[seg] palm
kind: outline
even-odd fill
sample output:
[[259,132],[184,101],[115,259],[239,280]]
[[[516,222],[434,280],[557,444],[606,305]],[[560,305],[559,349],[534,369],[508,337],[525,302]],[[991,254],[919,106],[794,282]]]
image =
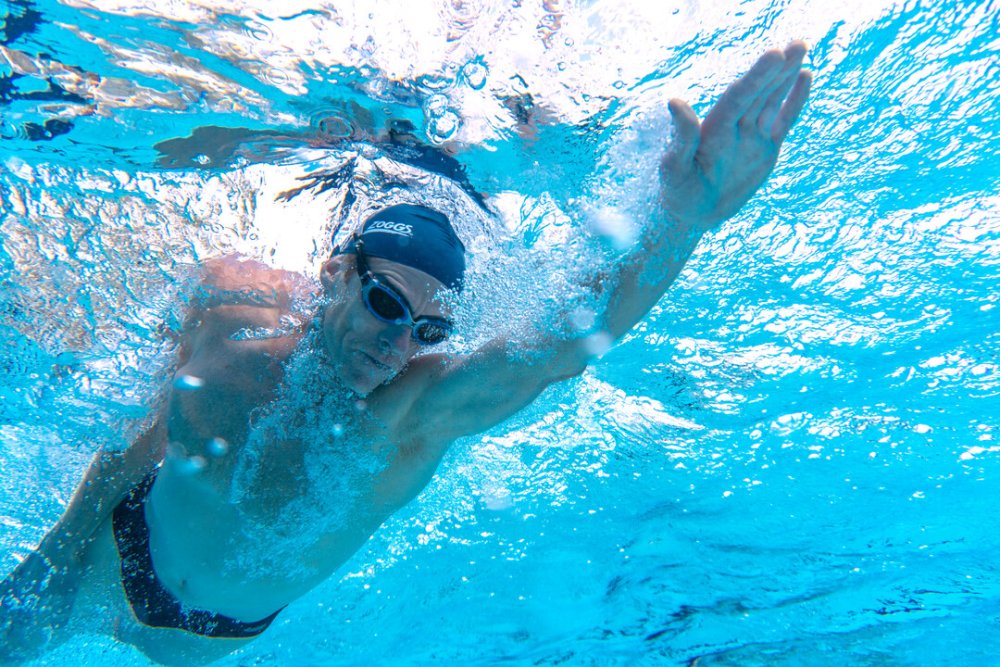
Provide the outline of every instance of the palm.
[[732,84],[713,107],[702,124],[687,103],[672,99],[669,106],[675,124],[676,138],[661,164],[661,189],[664,208],[673,219],[706,230],[733,215],[749,200],[771,172],[777,159],[782,142],[797,118],[809,93],[811,75],[800,67],[807,49],[804,43],[795,41],[784,50],[767,51],[755,64],[748,73]]

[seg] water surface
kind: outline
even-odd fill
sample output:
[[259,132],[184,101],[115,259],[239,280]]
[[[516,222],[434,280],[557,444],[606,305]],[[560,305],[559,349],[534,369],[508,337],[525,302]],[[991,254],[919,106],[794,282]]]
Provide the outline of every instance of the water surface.
[[[237,250],[307,274],[316,271],[341,189],[278,200],[308,173],[333,169],[350,155],[382,159],[355,146],[392,127],[455,158],[496,217],[488,217],[462,188],[409,171],[406,178],[465,211],[481,277],[480,297],[465,313],[464,341],[509,318],[547,317],[543,297],[574,269],[573,240],[587,234],[595,201],[641,212],[661,134],[633,128],[663,128],[664,100],[680,95],[702,112],[761,51],[799,37],[810,42],[815,91],[770,182],[742,213],[704,241],[679,281],[648,318],[580,378],[554,387],[526,412],[482,436],[459,442],[424,495],[387,524],[336,577],[286,610],[267,634],[222,664],[477,664],[920,665],[993,663],[998,650],[997,524],[993,517],[998,485],[1000,211],[996,91],[1000,5],[995,2],[853,2],[826,9],[802,0],[719,3],[518,2],[295,3],[10,0],[1,7],[0,88],[0,435],[0,565],[7,571],[57,517],[90,454],[103,443],[122,447],[141,425],[170,360],[164,330],[176,324],[191,268],[202,257]],[[98,636],[76,638],[43,663],[146,664],[141,655]]]

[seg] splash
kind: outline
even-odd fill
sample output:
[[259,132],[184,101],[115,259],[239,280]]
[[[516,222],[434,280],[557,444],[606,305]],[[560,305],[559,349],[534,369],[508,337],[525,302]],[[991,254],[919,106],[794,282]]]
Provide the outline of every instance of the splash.
[[[306,565],[292,566],[302,562],[301,554],[332,534],[356,529],[355,524],[369,520],[374,482],[388,464],[389,448],[380,445],[384,438],[377,423],[365,409],[359,409],[357,396],[341,385],[319,346],[317,329],[306,335],[287,363],[284,379],[275,399],[253,413],[246,444],[241,448],[229,491],[229,501],[238,508],[246,507],[242,529],[247,545],[259,545],[259,549],[246,550],[232,556],[234,569],[253,572],[287,572],[290,568],[304,578],[317,574]],[[298,470],[290,489],[284,489],[283,495],[292,494],[276,507],[267,499],[272,487],[271,477],[280,469],[279,479],[288,483],[286,470]]]

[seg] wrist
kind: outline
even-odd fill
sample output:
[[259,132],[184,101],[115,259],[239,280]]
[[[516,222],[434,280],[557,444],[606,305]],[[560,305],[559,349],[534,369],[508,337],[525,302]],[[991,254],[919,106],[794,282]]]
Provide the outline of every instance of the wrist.
[[658,208],[665,226],[680,230],[688,231],[703,235],[717,227],[730,216],[720,216],[717,207],[693,206],[687,201],[677,201],[661,192],[660,204]]
[[63,567],[79,560],[85,545],[85,540],[75,533],[57,525],[38,545],[37,553],[44,558],[54,567]]

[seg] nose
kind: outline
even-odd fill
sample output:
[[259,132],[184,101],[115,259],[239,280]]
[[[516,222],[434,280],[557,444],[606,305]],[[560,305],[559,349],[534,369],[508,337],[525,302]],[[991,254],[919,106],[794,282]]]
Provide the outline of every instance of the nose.
[[398,324],[385,326],[379,336],[380,351],[384,354],[397,356],[401,358],[405,357],[409,349],[411,338],[411,330],[409,326]]

